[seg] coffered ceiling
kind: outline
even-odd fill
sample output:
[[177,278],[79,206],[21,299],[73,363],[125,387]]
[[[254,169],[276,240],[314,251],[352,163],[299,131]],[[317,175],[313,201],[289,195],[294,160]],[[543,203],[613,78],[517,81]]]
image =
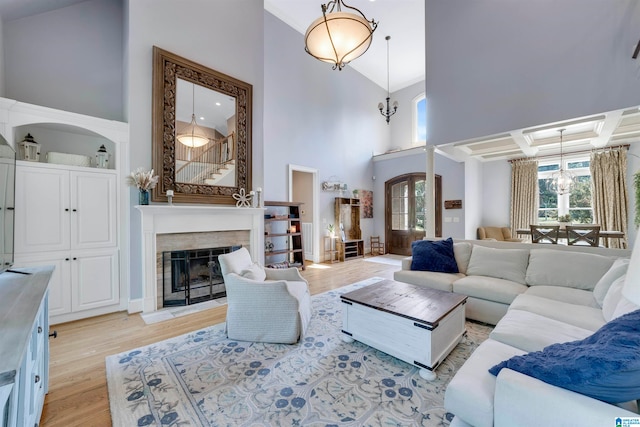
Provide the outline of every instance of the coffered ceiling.
[[540,157],[559,154],[560,148],[560,129],[565,129],[562,138],[563,150],[565,154],[588,151],[595,149],[640,142],[640,108],[633,107],[561,122],[521,129],[490,136],[451,143],[438,146],[438,151],[455,160],[461,161],[470,158],[486,161],[532,157]]

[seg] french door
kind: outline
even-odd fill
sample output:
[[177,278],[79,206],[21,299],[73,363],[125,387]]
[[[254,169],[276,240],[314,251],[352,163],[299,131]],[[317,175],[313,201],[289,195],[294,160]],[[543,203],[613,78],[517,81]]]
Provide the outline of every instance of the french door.
[[441,208],[442,202],[442,181],[439,175],[435,175],[435,212],[425,213],[425,187],[426,173],[412,173],[393,178],[385,183],[385,230],[386,244],[390,254],[411,255],[411,242],[422,239],[425,235],[425,214],[435,215],[435,233],[437,237],[442,237],[442,212]]

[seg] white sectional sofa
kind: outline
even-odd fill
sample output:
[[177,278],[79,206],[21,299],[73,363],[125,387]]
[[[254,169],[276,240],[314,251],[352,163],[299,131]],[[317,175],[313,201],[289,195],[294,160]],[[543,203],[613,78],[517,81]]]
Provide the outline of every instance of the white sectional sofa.
[[552,344],[581,340],[591,335],[607,322],[639,308],[621,296],[630,251],[599,248],[478,241],[455,241],[453,249],[459,273],[445,273],[410,270],[411,258],[404,260],[402,270],[395,273],[395,280],[469,295],[466,311],[468,318],[496,325],[489,338],[479,346],[451,380],[445,394],[445,408],[456,416],[451,426],[539,426],[544,425],[614,426],[617,417],[638,417],[636,401],[614,405],[562,388],[554,386],[507,368],[501,370],[496,377],[488,371],[497,364],[514,356],[540,350]]

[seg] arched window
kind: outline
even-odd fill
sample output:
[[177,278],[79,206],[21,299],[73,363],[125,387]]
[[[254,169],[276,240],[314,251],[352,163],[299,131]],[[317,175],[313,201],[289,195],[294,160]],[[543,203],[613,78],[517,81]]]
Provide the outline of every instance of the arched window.
[[424,91],[412,100],[412,141],[414,145],[421,145],[426,143],[426,97]]

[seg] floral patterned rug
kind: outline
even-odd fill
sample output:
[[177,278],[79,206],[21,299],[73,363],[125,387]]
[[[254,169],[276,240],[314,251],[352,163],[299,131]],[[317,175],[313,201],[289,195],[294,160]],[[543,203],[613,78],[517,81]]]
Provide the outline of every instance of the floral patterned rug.
[[444,391],[452,376],[478,345],[488,337],[491,327],[467,321],[467,335],[437,369],[438,378],[433,383],[422,379],[415,367],[358,342],[345,343],[340,339],[341,317],[340,294],[377,282],[381,278],[374,278],[312,297],[313,314],[307,334],[299,344],[289,345],[242,342],[228,340],[221,324],[106,358],[107,377],[113,426],[358,426],[448,426],[452,416],[443,409]]

